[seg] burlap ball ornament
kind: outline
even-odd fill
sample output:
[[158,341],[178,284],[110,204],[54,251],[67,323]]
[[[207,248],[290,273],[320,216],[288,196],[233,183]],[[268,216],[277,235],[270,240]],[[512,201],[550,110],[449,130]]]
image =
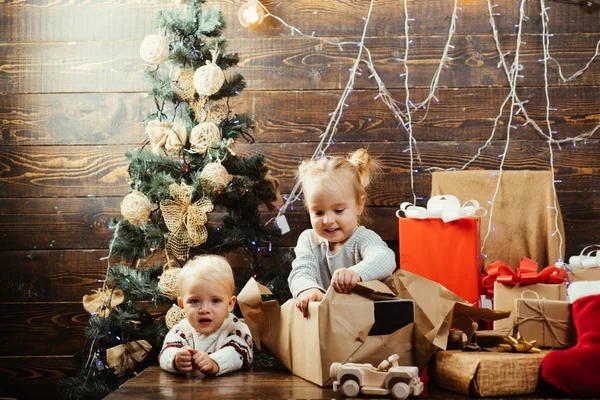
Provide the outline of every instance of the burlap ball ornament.
[[142,42],[140,48],[140,55],[143,60],[149,63],[154,64],[158,64],[168,60],[169,52],[169,41],[165,36],[157,34],[150,34],[145,37]]
[[171,82],[171,87],[179,97],[186,101],[190,101],[194,99],[196,91],[193,80],[194,76],[194,71],[187,69],[182,71],[178,78],[172,81]]
[[[220,90],[225,80],[225,74],[219,66],[207,60],[206,65],[198,68],[194,74],[193,80],[196,91],[202,96],[211,96]],[[214,56],[213,60],[217,58]]]
[[211,122],[216,124],[220,124],[228,115],[228,108],[227,104],[223,101],[217,102],[209,102],[203,107],[201,116],[200,117],[200,121],[207,122]]
[[185,319],[185,313],[183,309],[176,305],[173,305],[169,310],[166,315],[165,318],[165,322],[166,326],[170,329],[184,319]]
[[164,270],[159,279],[158,286],[163,293],[167,296],[172,299],[176,299],[178,296],[177,280],[182,268],[168,268]]
[[136,190],[124,197],[120,205],[121,215],[129,222],[138,226],[142,226],[146,224],[151,211],[151,204],[147,197],[142,193]]
[[220,163],[210,163],[205,166],[200,175],[200,179],[203,187],[209,190],[221,190],[228,185],[233,178],[227,171]]
[[190,133],[190,141],[191,149],[199,153],[205,153],[208,148],[218,146],[221,140],[221,134],[219,128],[214,123],[208,122],[204,122],[195,126]]

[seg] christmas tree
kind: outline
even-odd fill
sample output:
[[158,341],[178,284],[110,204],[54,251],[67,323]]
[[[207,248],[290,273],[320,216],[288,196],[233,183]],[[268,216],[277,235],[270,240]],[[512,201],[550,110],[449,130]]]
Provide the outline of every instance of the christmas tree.
[[287,297],[285,275],[262,267],[260,255],[271,253],[271,238],[280,232],[261,219],[259,207],[263,202],[270,210],[278,200],[277,180],[270,175],[261,153],[242,158],[234,152],[233,145],[238,139],[253,143],[251,132],[253,121],[248,115],[234,113],[229,106],[229,98],[238,95],[246,85],[241,74],[227,74],[223,72],[239,62],[238,56],[226,52],[226,41],[221,35],[225,23],[219,8],[203,6],[206,0],[191,0],[172,9],[160,11],[157,16],[159,33],[146,36],[141,44],[140,55],[149,65],[144,74],[150,85],[149,93],[156,106],[144,120],[146,139],[142,146],[128,151],[130,193],[121,202],[121,217],[114,220],[106,278],[101,288],[84,297],[84,306],[91,315],[85,331],[88,342],[80,357],[81,367],[77,376],[61,380],[60,389],[65,398],[102,398],[148,365],[156,364],[165,333],[184,316],[177,306],[169,307],[177,296],[176,280],[180,268],[191,257],[198,254],[218,254],[242,248],[252,260],[245,276],[236,276],[240,286],[251,275]]

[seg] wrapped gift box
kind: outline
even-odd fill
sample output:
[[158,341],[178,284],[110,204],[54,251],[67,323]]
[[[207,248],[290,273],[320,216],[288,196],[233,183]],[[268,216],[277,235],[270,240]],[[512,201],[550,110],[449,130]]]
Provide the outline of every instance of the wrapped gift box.
[[573,271],[567,274],[568,280],[571,282],[579,281],[583,281],[600,280],[600,267],[594,267],[590,268],[586,268]]
[[436,363],[435,374],[437,384],[445,389],[469,396],[476,397],[523,395],[533,393],[537,390],[539,370],[542,360],[548,351],[536,353],[473,352],[451,351],[438,351],[436,355]]
[[474,343],[483,348],[493,348],[506,343],[504,339],[507,335],[498,331],[490,330],[482,330],[480,331],[476,331],[473,339]]
[[474,305],[478,304],[480,285],[481,262],[479,240],[479,217],[465,217],[455,221],[445,222],[438,218],[419,219],[405,218],[399,218],[399,239],[400,269],[412,272],[442,285],[468,302]]
[[512,328],[515,322],[515,299],[524,298],[530,298],[565,301],[566,299],[566,283],[554,284],[507,285],[496,282],[494,284],[494,310],[512,310],[511,317],[503,320],[494,321],[494,330],[508,334]]
[[576,333],[573,325],[571,313],[571,303],[567,301],[561,301],[530,299],[516,299],[514,308],[515,310],[515,325],[514,334],[520,333],[523,338],[529,341],[536,340],[536,345],[540,347],[551,348],[564,348],[573,346],[576,342]]

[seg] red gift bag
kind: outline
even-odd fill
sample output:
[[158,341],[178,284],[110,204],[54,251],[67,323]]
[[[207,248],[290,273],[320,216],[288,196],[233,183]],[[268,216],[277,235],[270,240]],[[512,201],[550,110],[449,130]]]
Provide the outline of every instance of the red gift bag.
[[481,264],[479,237],[480,220],[476,217],[467,217],[449,222],[445,222],[437,218],[421,219],[399,218],[399,231],[400,269],[406,270],[441,284],[448,289],[477,307],[479,301]]

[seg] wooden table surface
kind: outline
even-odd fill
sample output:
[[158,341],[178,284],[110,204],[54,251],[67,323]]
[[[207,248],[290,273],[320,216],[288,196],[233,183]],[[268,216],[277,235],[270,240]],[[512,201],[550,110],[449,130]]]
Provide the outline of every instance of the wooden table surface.
[[[322,388],[291,374],[288,370],[268,369],[252,369],[218,377],[204,378],[171,374],[162,370],[156,366],[148,368],[136,377],[128,381],[116,391],[105,398],[105,400],[142,399],[175,399],[179,400],[194,399],[264,399],[334,399],[341,398],[340,394],[335,392],[330,388]],[[468,397],[436,388],[430,381],[420,398],[449,399],[468,399]],[[532,396],[522,396],[517,398],[536,399]],[[366,399],[364,395],[359,399]]]

